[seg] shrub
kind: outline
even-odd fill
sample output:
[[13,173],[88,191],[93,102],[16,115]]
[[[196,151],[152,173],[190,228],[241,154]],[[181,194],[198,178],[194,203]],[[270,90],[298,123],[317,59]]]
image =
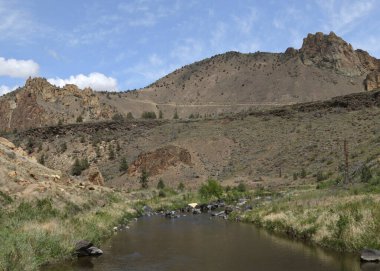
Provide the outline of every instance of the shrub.
[[124,116],[122,114],[118,113],[117,113],[112,116],[112,120],[115,121],[120,122],[124,120]]
[[161,197],[166,197],[166,195],[165,191],[161,190],[160,189],[158,196]]
[[159,119],[163,119],[163,113],[160,109],[159,114]]
[[43,153],[38,159],[38,163],[42,164],[40,165],[45,165],[45,157]]
[[295,172],[293,174],[293,180],[297,180],[298,178],[298,174],[299,173]]
[[68,143],[65,142],[61,143],[60,148],[60,152],[63,153],[67,150],[67,144]]
[[71,170],[71,174],[74,176],[78,176],[81,175],[82,171],[88,168],[89,168],[90,165],[87,158],[80,160],[77,157],[73,165]]
[[128,112],[126,118],[129,120],[134,119],[134,118],[131,112]]
[[372,174],[370,168],[366,165],[365,164],[361,170],[361,174],[360,177],[362,182],[367,182],[372,178]]
[[323,181],[327,179],[327,177],[322,171],[318,171],[316,175],[316,179],[318,183],[319,182]]
[[220,199],[223,194],[223,189],[219,182],[215,180],[211,179],[209,179],[206,183],[201,186],[199,190],[199,193],[202,198],[207,199],[213,197]]
[[176,109],[173,116],[173,119],[179,119],[178,113]]
[[79,123],[83,122],[83,117],[81,115],[77,117],[76,122]]
[[157,189],[164,189],[165,187],[164,181],[160,178],[158,184],[157,185]]
[[141,174],[140,177],[139,181],[141,185],[142,188],[144,189],[148,188],[149,175],[147,171],[144,169],[143,169]]
[[303,168],[302,167],[300,174],[299,174],[302,179],[306,177],[307,175],[307,173],[305,169]]
[[81,174],[82,170],[82,169],[79,159],[77,158],[74,163],[71,170],[71,174],[75,176],[79,176]]
[[26,149],[28,153],[29,154],[33,153],[35,145],[35,141],[31,138],[28,138],[27,144],[26,145]]
[[123,157],[120,163],[119,170],[121,172],[126,172],[128,169],[128,165],[127,161],[125,157]]
[[244,191],[245,193],[247,189],[245,184],[243,183],[239,183],[239,185],[237,187],[237,191],[243,193]]
[[142,114],[142,118],[145,119],[156,119],[157,117],[156,118],[156,113],[152,111],[150,112],[144,111]]
[[178,190],[183,191],[185,188],[185,186],[183,182],[180,182],[178,185]]
[[115,158],[115,153],[112,145],[109,145],[109,160],[114,160]]

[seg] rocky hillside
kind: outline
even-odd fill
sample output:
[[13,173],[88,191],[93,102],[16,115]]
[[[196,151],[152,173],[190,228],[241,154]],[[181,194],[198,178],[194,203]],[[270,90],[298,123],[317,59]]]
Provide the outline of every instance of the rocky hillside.
[[321,33],[309,34],[304,40],[301,49],[288,48],[284,53],[267,53],[259,52],[248,54],[229,52],[188,65],[169,74],[144,89],[122,93],[99,93],[88,89],[81,90],[72,84],[61,88],[55,87],[42,78],[28,79],[25,86],[0,98],[0,130],[24,129],[49,125],[105,120],[119,115],[126,116],[130,111],[135,118],[140,118],[143,112],[152,111],[158,116],[161,110],[164,119],[172,119],[176,111],[180,118],[193,118],[240,112],[245,110],[278,106],[329,99],[336,96],[380,88],[380,61],[361,49],[354,50],[351,45],[331,32],[328,36]]
[[[257,110],[215,118],[193,120],[147,121],[141,120],[114,122],[102,122],[67,125],[53,127],[37,128],[8,136],[25,149],[33,141],[33,147],[29,150],[37,157],[46,157],[44,164],[70,174],[76,159],[87,159],[90,165],[99,169],[105,180],[105,185],[114,187],[139,188],[139,178],[143,169],[149,172],[150,185],[154,187],[161,177],[167,185],[176,188],[179,182],[184,182],[186,187],[196,187],[210,177],[216,178],[230,185],[243,181],[250,185],[268,186],[284,183],[291,184],[295,181],[303,183],[317,181],[317,176],[338,177],[344,161],[343,143],[348,140],[350,172],[354,176],[366,161],[375,161],[379,158],[380,112],[380,91],[372,91],[337,97],[330,100],[285,106],[269,110]],[[128,162],[129,169],[120,169],[124,159]],[[306,176],[293,180],[293,176],[299,176],[302,171]],[[86,176],[85,170],[81,175]]]
[[0,138],[0,187],[1,195],[12,195],[12,197],[20,198],[24,199],[30,197],[34,198],[41,196],[54,185],[56,187],[59,183],[63,184],[67,182],[68,178],[63,177],[61,172],[47,168],[38,163],[35,158],[29,157],[23,149],[17,147],[12,143],[4,138]]
[[82,90],[74,85],[67,85],[62,88],[56,87],[50,84],[46,79],[40,78],[29,78],[26,82],[25,86],[0,98],[0,130],[27,129],[27,128],[78,122],[85,121],[93,121],[111,118],[116,111],[110,105],[100,102],[99,94],[88,88]]
[[[288,48],[284,53],[268,53],[258,52],[250,54],[244,54],[236,52],[228,52],[181,68],[139,91],[129,93],[124,96],[125,102],[138,104],[146,107],[149,102],[153,111],[163,110],[165,116],[171,118],[176,109],[180,117],[187,118],[191,113],[216,114],[224,112],[234,112],[253,107],[274,106],[327,99],[333,97],[361,91],[379,88],[379,77],[380,61],[372,57],[366,52],[362,50],[354,50],[351,45],[331,32],[328,36],[321,33],[309,34],[304,40],[301,49]],[[121,105],[114,104],[121,109]]]

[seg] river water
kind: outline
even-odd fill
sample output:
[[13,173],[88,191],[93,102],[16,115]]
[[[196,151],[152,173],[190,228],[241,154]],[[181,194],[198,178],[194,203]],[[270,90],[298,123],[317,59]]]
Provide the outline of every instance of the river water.
[[364,270],[380,270],[380,263],[360,267],[359,256],[354,254],[336,253],[270,234],[249,224],[229,222],[218,218],[211,218],[207,215],[190,215],[175,219],[168,219],[160,216],[144,217],[131,224],[130,228],[117,234],[100,248],[105,252],[103,256],[96,258],[81,258],[72,262],[42,269],[46,271],[80,271],[84,270],[103,271],[119,271],[124,270],[147,271],[203,271],[240,271],[244,270],[271,271],[281,270],[304,271],[322,270],[329,271],[345,270],[349,271]]

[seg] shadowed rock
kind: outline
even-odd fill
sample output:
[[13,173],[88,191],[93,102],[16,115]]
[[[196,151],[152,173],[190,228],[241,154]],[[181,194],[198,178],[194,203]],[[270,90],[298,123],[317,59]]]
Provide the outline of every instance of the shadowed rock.
[[370,249],[364,249],[361,253],[361,261],[375,262],[379,262],[380,260],[380,250]]
[[103,254],[103,251],[100,249],[94,246],[93,245],[92,243],[86,240],[81,240],[77,242],[75,246],[75,253],[73,253],[79,257],[90,256],[99,256]]

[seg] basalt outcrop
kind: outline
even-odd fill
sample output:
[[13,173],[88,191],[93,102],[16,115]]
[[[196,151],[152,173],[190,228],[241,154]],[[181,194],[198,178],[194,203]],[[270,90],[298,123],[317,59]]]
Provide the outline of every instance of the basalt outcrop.
[[110,119],[116,111],[109,105],[100,103],[99,95],[89,88],[81,90],[76,85],[67,85],[62,88],[53,85],[43,78],[29,78],[26,82],[24,87],[20,88],[13,92],[0,98],[0,130],[4,130],[25,129],[50,125],[56,125],[60,123],[74,123],[78,121],[90,121],[106,119]]
[[376,58],[372,57],[366,52],[362,50],[354,50],[351,44],[348,43],[331,31],[327,36],[320,32],[315,33],[317,34],[310,34],[305,38],[304,38],[302,47],[299,51],[299,55],[305,65],[314,65],[320,68],[328,69],[349,77],[360,76],[367,74],[372,71],[379,70],[380,66],[380,62]]
[[141,172],[145,170],[152,176],[156,175],[172,166],[175,166],[181,163],[187,165],[191,165],[191,155],[186,149],[171,145],[160,148],[153,151],[140,154],[138,157],[129,168],[128,172],[131,176]]
[[374,71],[370,73],[369,73],[366,78],[364,82],[364,83],[366,90],[370,91],[375,89],[379,89],[380,87],[380,71]]

